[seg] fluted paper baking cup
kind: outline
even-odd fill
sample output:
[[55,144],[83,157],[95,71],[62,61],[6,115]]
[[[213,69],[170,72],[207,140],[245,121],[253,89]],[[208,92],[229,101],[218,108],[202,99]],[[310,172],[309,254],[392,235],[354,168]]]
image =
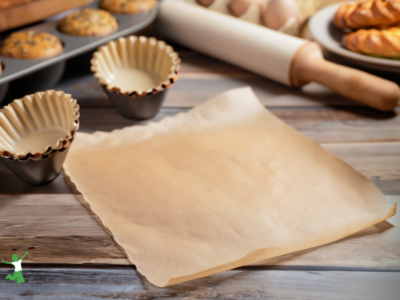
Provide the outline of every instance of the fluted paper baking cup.
[[48,91],[35,93],[14,101],[0,110],[0,157],[23,161],[44,159],[61,151],[69,147],[79,126],[79,106],[76,99],[71,98],[71,94],[66,94],[61,91],[48,90]]
[[120,38],[101,47],[94,53],[91,68],[99,82],[112,92],[119,92],[120,94],[134,96],[138,97],[153,93],[157,93],[171,86],[177,80],[180,60],[178,54],[169,46],[163,41],[159,41],[153,38],[130,36],[126,38]]

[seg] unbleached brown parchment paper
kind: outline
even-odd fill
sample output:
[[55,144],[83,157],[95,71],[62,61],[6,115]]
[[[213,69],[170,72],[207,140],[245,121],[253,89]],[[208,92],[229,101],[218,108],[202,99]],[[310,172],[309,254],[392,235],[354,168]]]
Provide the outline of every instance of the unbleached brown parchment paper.
[[66,172],[95,212],[126,252],[130,260],[149,281],[158,286],[166,286],[205,276],[261,260],[303,249],[333,242],[395,215],[396,206],[391,207],[378,189],[362,175],[316,143],[290,127],[265,109],[249,87],[229,91],[185,113],[143,126],[134,126],[111,132],[78,133],[65,163]]

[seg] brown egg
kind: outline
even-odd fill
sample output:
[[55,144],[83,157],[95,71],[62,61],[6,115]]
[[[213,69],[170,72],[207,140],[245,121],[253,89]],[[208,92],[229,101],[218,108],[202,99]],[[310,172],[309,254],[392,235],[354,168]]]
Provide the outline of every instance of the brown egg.
[[268,5],[267,9],[263,14],[262,19],[263,23],[268,27],[272,29],[277,30],[282,27],[285,23],[290,17],[294,16],[299,23],[302,18],[298,2],[295,0],[271,0]]
[[228,5],[229,8],[231,12],[234,16],[239,17],[247,10],[252,0],[231,0]]
[[208,7],[215,1],[213,0],[196,0],[197,2],[198,3],[203,6]]
[[228,5],[231,12],[234,16],[239,17],[245,13],[251,4],[255,4],[258,5],[259,9],[260,9],[261,13],[264,13],[266,9],[268,2],[268,0],[231,0]]

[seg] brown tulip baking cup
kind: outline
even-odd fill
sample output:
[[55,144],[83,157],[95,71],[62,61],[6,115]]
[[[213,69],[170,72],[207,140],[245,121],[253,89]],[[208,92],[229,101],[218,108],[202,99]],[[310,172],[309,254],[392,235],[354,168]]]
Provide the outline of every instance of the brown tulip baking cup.
[[71,98],[71,95],[60,91],[49,90],[44,92],[38,92],[32,95],[27,95],[21,99],[15,100],[0,111],[0,160],[13,172],[21,179],[26,182],[33,185],[43,185],[55,179],[62,170],[62,166],[70,146],[73,141],[76,131],[79,126],[79,106],[76,100]]
[[109,43],[101,47],[95,52],[91,61],[91,69],[101,85],[112,101],[120,114],[126,117],[136,119],[148,119],[154,117],[159,111],[164,101],[166,95],[167,89],[171,87],[178,78],[178,73],[180,61],[178,53],[174,52],[173,48],[162,41],[159,41],[154,38],[130,36]]

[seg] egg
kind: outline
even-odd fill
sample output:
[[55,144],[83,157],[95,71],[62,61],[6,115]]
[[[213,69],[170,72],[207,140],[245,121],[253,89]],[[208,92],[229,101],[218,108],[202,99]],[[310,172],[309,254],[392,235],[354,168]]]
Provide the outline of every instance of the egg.
[[256,4],[259,8],[262,14],[265,11],[267,6],[268,0],[231,0],[229,3],[229,7],[230,11],[234,16],[239,17],[243,15],[247,10],[251,4]]
[[215,1],[213,0],[196,0],[197,2],[198,3],[203,6],[208,7]]
[[290,17],[295,17],[295,18],[299,24],[301,21],[302,17],[298,2],[297,0],[271,0],[268,5],[267,10],[263,13],[262,18],[263,23],[268,27],[272,29],[277,30],[283,26]]

